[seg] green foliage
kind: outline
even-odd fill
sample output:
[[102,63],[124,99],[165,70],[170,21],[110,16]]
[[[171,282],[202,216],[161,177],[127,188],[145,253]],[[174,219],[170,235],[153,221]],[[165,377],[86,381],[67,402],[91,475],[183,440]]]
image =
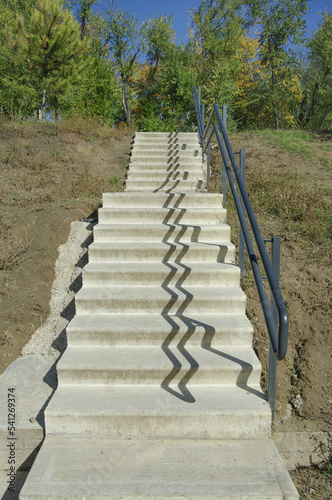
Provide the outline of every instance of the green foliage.
[[307,46],[309,52],[308,56],[307,65],[303,72],[303,96],[299,120],[302,125],[312,128],[330,127],[332,123],[332,96],[331,92],[332,84],[332,14],[327,11],[322,15],[321,23],[308,41]]
[[[229,105],[229,128],[295,127],[298,123],[307,128],[331,127],[332,123],[332,22],[330,13],[326,11],[318,28],[306,45],[306,58],[302,58],[302,67],[292,48],[301,43],[305,26],[303,17],[308,7],[306,0],[202,0],[198,8],[192,10],[188,45],[177,45],[172,16],[155,15],[139,26],[136,15],[115,8],[111,0],[111,9],[97,15],[94,6],[102,0],[37,0],[0,0],[0,111],[7,116],[17,115],[30,117],[46,110],[63,117],[78,116],[96,118],[100,122],[111,124],[125,123],[130,127],[133,123],[142,130],[165,131],[194,128],[192,88],[200,84],[207,114],[214,102]],[[257,25],[259,30],[257,40],[247,34],[248,27]],[[145,63],[140,65],[140,56],[145,53]]]
[[[45,114],[46,103],[56,105],[58,97],[65,92],[68,88],[79,80],[80,74],[85,66],[79,58],[86,48],[86,42],[81,40],[79,25],[73,18],[70,12],[62,10],[63,0],[39,0],[37,4],[37,8],[32,11],[28,27],[25,26],[24,17],[17,15],[17,31],[16,36],[9,33],[7,37],[7,54],[13,65],[14,73],[30,92],[34,93],[35,99],[42,94],[40,110],[43,118]],[[7,85],[15,88],[15,82],[7,80]]]
[[13,33],[17,27],[16,20],[17,13],[23,15],[25,19],[30,19],[31,11],[35,5],[35,0],[28,0],[24,1],[18,0],[6,0],[6,2],[1,1],[0,16],[0,97],[1,109],[4,115],[11,116],[18,114],[21,115],[31,115],[33,110],[34,92],[23,83],[22,78],[15,74],[12,62],[5,49],[8,33]]
[[214,102],[232,104],[235,92],[235,75],[238,69],[239,62],[237,56],[244,30],[245,23],[243,15],[243,3],[239,0],[203,0],[197,11],[193,10],[192,15],[191,38],[190,45],[193,52],[195,69],[197,74],[197,81],[202,87],[204,100],[210,109]]
[[61,101],[61,108],[64,114],[69,117],[73,112],[78,113],[86,117],[99,117],[104,123],[113,124],[119,120],[121,116],[121,87],[116,75],[116,66],[113,60],[108,57],[109,50],[102,36],[103,28],[102,22],[99,17],[92,16],[86,30],[89,40],[89,46],[86,53],[89,57],[89,71],[83,73],[79,83],[73,87],[63,97]]
[[113,9],[106,12],[103,35],[106,43],[114,59],[122,85],[122,101],[123,109],[128,127],[131,127],[130,87],[131,83],[131,79],[137,68],[137,64],[139,56],[142,50],[142,45],[141,34],[137,22],[137,17],[122,10]]
[[163,90],[163,105],[162,114],[166,121],[172,122],[173,126],[180,126],[182,120],[187,113],[193,110],[192,90],[195,83],[195,76],[190,69],[190,54],[184,47],[173,44],[168,50],[160,77],[160,85]]
[[173,26],[173,16],[159,16],[157,15],[153,18],[151,18],[143,24],[142,31],[144,43],[144,48],[151,68],[150,75],[151,81],[155,76],[159,64],[165,60],[166,55],[173,43],[176,35]]
[[308,8],[307,0],[252,0],[249,4],[252,17],[255,22],[261,25],[259,37],[259,41],[261,49],[260,54],[261,61],[267,67],[267,78],[264,84],[265,101],[269,103],[272,111],[275,128],[279,129],[279,123],[282,112],[282,103],[290,100],[292,94],[288,92],[289,87],[286,83],[293,77],[292,67],[294,63],[294,55],[292,51],[289,47],[290,42],[294,45],[299,44],[303,39],[305,28],[305,22],[303,17]]
[[164,70],[168,60],[168,56],[173,49],[175,36],[175,32],[173,26],[173,16],[156,16],[143,24],[142,30],[144,50],[148,59],[146,64],[142,67],[136,82],[136,96],[138,103],[136,107],[136,120],[141,130],[146,131],[169,131],[173,130],[174,124],[170,122],[169,117],[166,112],[167,103],[165,101],[165,94],[162,81]]

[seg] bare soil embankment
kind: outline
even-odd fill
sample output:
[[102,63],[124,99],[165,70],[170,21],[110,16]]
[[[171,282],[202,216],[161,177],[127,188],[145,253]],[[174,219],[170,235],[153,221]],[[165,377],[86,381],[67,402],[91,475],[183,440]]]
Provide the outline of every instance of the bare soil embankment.
[[[0,342],[0,374],[17,357],[33,333],[45,320],[49,311],[50,292],[54,276],[54,266],[59,245],[66,241],[72,220],[96,217],[95,211],[100,205],[102,192],[123,190],[133,133],[121,132],[78,120],[57,125],[32,123],[20,124],[2,122],[0,126],[0,312],[1,321]],[[317,134],[300,142],[293,141],[293,148],[273,136],[248,132],[231,136],[233,149],[247,148],[247,184],[263,236],[280,235],[282,240],[281,277],[281,289],[290,315],[289,349],[286,360],[278,364],[276,416],[275,432],[321,432],[330,437],[332,392],[330,320],[331,247],[328,243],[328,222],[326,207],[331,198],[331,176],[332,156],[331,135]],[[317,442],[317,450],[325,460],[319,467],[303,468],[291,473],[303,499],[332,499],[330,470],[328,464],[331,450]],[[248,298],[247,313],[255,328],[254,346],[263,364],[262,380],[263,386],[265,381],[268,343],[266,329],[252,278],[248,270],[243,283]],[[216,190],[220,179],[220,159],[215,155],[212,187]],[[238,233],[234,211],[229,203],[229,216],[235,242]],[[308,218],[303,226],[305,208],[315,212],[312,224]],[[323,242],[314,236],[322,231],[327,232]],[[279,205],[288,208],[278,213],[275,206],[275,199]],[[264,179],[275,179],[274,185],[267,186]],[[297,220],[293,212],[301,205]],[[284,185],[280,179],[284,177],[288,179]]]

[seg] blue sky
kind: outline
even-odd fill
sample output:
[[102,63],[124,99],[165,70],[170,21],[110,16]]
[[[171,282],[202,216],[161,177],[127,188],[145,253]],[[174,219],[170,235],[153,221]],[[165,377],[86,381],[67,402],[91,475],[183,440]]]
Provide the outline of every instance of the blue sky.
[[[187,39],[188,25],[190,17],[189,13],[191,9],[199,7],[201,0],[115,0],[115,8],[123,9],[129,12],[134,12],[139,18],[139,22],[143,22],[156,14],[169,15],[173,13],[174,17],[174,23],[177,36],[178,42],[186,43]],[[305,17],[307,24],[307,35],[310,36],[313,30],[316,28],[320,18],[318,12],[323,11],[328,7],[332,11],[332,0],[318,0],[314,1],[309,1],[309,6],[310,10]],[[101,0],[100,8],[109,8],[112,0]]]

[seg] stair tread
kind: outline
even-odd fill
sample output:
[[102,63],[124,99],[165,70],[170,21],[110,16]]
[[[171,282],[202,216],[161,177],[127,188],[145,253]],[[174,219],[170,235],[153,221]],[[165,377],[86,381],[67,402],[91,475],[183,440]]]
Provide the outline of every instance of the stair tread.
[[198,261],[221,262],[234,262],[235,247],[230,241],[205,243],[197,242],[188,242],[166,241],[167,233],[165,235],[165,241],[144,241],[144,239],[125,241],[96,241],[89,246],[89,261],[94,262],[109,261],[107,262],[132,261],[159,262],[165,266],[174,264],[186,266],[189,262]]
[[189,383],[186,389],[177,388],[169,389],[159,386],[142,385],[134,386],[124,386],[101,385],[97,386],[89,385],[84,386],[70,385],[59,386],[46,409],[46,423],[49,416],[80,416],[123,416],[182,417],[186,416],[190,418],[201,416],[207,417],[221,415],[228,415],[259,416],[266,418],[269,426],[271,415],[270,408],[263,394],[258,388],[243,387],[228,387],[211,385],[197,386],[190,387]]
[[100,223],[94,227],[94,241],[142,241],[161,241],[166,238],[168,242],[176,241],[181,242],[187,242],[196,241],[200,243],[212,243],[221,244],[226,242],[230,243],[230,229],[228,225],[224,223],[211,224],[207,225],[169,224],[167,226],[158,224],[154,221],[137,224],[126,222],[121,223],[114,221],[114,223]]
[[[166,254],[170,249],[177,249],[181,250],[189,248],[188,242],[184,243],[180,241],[168,241],[167,236],[167,227],[165,224],[165,241],[145,241],[144,237],[141,241],[95,241],[89,246],[89,250],[97,248],[103,249],[104,248],[120,248],[118,249],[127,248],[149,248],[164,249]],[[213,242],[206,242],[190,241],[190,250],[194,249],[208,249],[213,248],[217,249],[222,246],[228,243],[229,247],[234,245],[229,241]]]
[[53,500],[73,498],[101,500],[112,498],[164,499],[168,498],[215,499],[245,498],[255,500],[263,499],[278,500],[298,500],[298,495],[274,444],[271,440],[211,440],[207,441],[189,440],[178,440],[88,439],[73,436],[69,438],[52,437],[46,440],[42,446],[36,463],[29,474],[29,478],[20,495],[20,500],[36,500],[42,498]]
[[[123,206],[119,206],[111,207],[104,207],[99,209],[98,213],[111,212],[130,212],[128,213],[135,212],[139,214],[149,213],[150,212],[154,214],[181,214],[188,213],[193,214],[193,217],[197,216],[197,214],[204,214],[208,215],[213,214],[220,214],[225,212],[225,209],[221,207],[206,207],[208,208],[192,207],[187,208],[179,207],[133,207]],[[158,224],[164,224],[163,219]]]
[[167,194],[163,193],[135,193],[120,192],[116,193],[103,193],[103,206],[107,206],[111,203],[114,203],[114,207],[124,203],[128,206],[131,206],[135,208],[140,204],[159,207],[162,206],[172,206],[172,204],[180,207],[185,206],[198,205],[202,207],[203,202],[206,207],[212,204],[221,208],[222,204],[222,195],[215,193],[201,193],[197,192],[187,193],[171,193]]
[[[115,346],[110,347],[100,346],[71,346],[67,348],[57,366],[58,370],[83,369],[89,369],[107,370],[123,368],[123,370],[142,370],[158,368],[170,369],[174,366],[185,370],[195,368],[214,371],[220,369],[226,369],[238,371],[243,370],[261,369],[260,363],[252,348],[236,347],[226,347],[222,349],[195,347],[187,347],[185,342],[180,337],[176,343],[159,346],[149,347]],[[218,383],[222,384],[222,380]]]
[[[147,221],[143,221],[139,225],[140,229],[141,227],[142,238],[145,242],[145,235],[144,233],[145,229],[149,230],[155,228],[157,229],[162,228],[166,234],[170,229],[184,230],[195,229],[199,231],[203,229],[211,230],[218,229],[228,229],[229,225],[224,222],[214,222],[207,224],[204,221],[204,225],[201,226],[197,224],[184,223],[176,222],[170,222],[166,224],[161,224],[154,221],[149,222]],[[102,229],[111,229],[115,227],[123,227],[130,230],[133,226],[137,227],[137,224],[134,222],[126,222],[114,220],[114,221],[108,223],[106,222],[99,222],[97,226],[96,225],[97,230]]]
[[190,332],[189,345],[200,345],[217,347],[227,345],[251,345],[253,328],[247,317],[243,314],[201,314],[195,319],[189,316],[175,315],[162,316],[161,314],[117,314],[112,313],[104,314],[95,314],[77,314],[69,324],[67,328],[68,341],[84,345],[94,343],[98,345],[112,345],[116,344],[131,345],[158,345],[169,336],[182,337]]
[[[89,262],[84,268],[84,273],[89,272],[109,272],[121,270],[128,273],[139,270],[143,272],[153,271],[157,271],[168,276],[172,271],[165,265],[163,265],[159,262],[151,262],[147,263],[143,262],[128,262],[120,261],[115,265],[111,262],[100,263],[96,262]],[[185,270],[195,273],[199,272],[203,274],[211,271],[216,272],[221,271],[219,272],[231,273],[239,277],[239,267],[231,263],[205,262],[207,261],[199,262],[192,261],[194,262],[186,262],[186,270],[178,263],[178,267],[173,269],[174,273],[176,272],[177,277],[181,277]]]
[[122,282],[117,285],[106,286],[104,284],[97,288],[93,286],[86,286],[82,288],[76,293],[76,300],[103,299],[113,298],[125,300],[129,302],[134,299],[139,298],[147,298],[167,301],[171,299],[178,300],[186,299],[196,301],[208,301],[212,299],[221,299],[245,300],[245,294],[239,286],[223,286],[219,285],[205,286],[196,286],[194,295],[190,293],[190,290],[186,290],[185,284],[176,286],[168,286],[168,284],[157,286],[133,286],[129,285],[123,286]]

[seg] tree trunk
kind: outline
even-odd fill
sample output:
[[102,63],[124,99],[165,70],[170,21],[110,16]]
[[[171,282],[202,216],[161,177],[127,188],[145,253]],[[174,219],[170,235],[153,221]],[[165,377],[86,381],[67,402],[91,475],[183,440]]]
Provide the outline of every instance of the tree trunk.
[[54,102],[54,118],[55,122],[58,121],[59,121],[59,114],[58,101],[57,97],[55,97]]
[[122,85],[122,102],[125,115],[128,128],[130,128],[131,122],[131,116],[129,103],[128,90],[128,84],[127,80],[123,80]]
[[276,99],[276,91],[275,86],[276,88],[275,78],[275,74],[273,68],[272,71],[272,83],[273,101],[273,112],[275,124],[275,129],[278,130],[279,128],[279,120],[277,108]]
[[46,113],[45,113],[46,95],[46,90],[44,86],[42,93],[42,102],[41,107],[39,111],[39,118],[41,121],[45,121],[45,117]]

